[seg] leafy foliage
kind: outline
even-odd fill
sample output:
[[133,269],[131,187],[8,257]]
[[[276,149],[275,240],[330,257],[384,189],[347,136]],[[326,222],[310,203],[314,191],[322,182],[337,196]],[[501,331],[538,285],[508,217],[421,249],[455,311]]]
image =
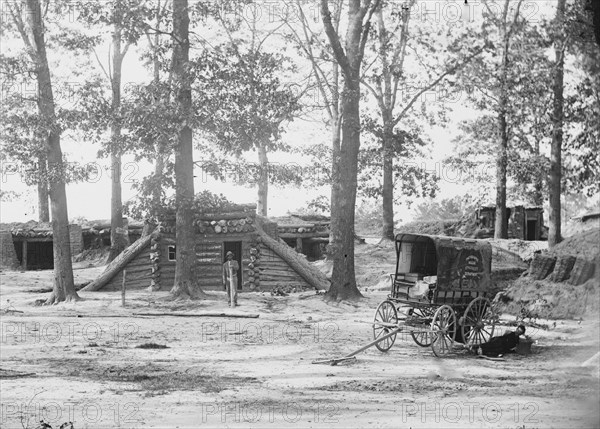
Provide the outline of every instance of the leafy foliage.
[[[395,161],[393,166],[394,182],[394,189],[399,190],[395,193],[394,200],[398,204],[402,203],[410,205],[412,198],[426,197],[433,198],[438,190],[437,183],[439,179],[434,173],[422,168],[414,159],[424,155],[424,148],[429,142],[422,137],[422,130],[413,122],[406,121],[410,124],[411,132],[400,129],[394,130],[392,137],[392,155]],[[363,128],[369,132],[370,139],[365,139],[359,157],[359,180],[358,189],[361,196],[369,198],[377,198],[382,196],[383,190],[382,184],[383,148],[383,127],[376,121],[368,117],[363,120]]]

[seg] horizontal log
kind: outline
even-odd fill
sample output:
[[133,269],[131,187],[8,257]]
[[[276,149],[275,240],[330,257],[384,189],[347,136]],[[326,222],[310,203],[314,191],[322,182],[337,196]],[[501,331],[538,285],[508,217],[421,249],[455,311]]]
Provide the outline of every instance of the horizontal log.
[[246,220],[248,218],[254,218],[255,213],[251,211],[237,211],[233,212],[215,213],[197,214],[195,217],[200,220],[207,221],[232,220],[235,219],[242,219]]
[[323,243],[328,244],[329,242],[329,237],[311,237],[307,238],[304,238],[304,242],[310,244]]
[[281,232],[283,233],[279,233],[279,237],[282,238],[296,238],[300,237],[301,238],[322,237],[329,237],[330,234],[327,232],[307,232],[299,233]]
[[244,318],[257,318],[260,316],[257,314],[250,314],[228,313],[207,313],[177,313],[173,312],[165,313],[158,313],[154,312],[152,313],[133,313],[134,316],[149,316],[156,317],[160,316],[181,317],[221,317]]

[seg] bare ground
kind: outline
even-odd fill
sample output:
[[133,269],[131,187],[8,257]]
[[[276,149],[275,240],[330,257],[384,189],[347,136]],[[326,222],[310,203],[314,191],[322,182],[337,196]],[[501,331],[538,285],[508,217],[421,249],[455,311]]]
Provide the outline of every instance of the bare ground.
[[[242,293],[239,309],[227,309],[224,292],[210,292],[210,301],[169,301],[167,292],[128,292],[126,307],[121,306],[119,293],[79,292],[84,301],[47,307],[34,305],[47,295],[38,291],[50,286],[51,272],[2,272],[0,293],[2,336],[0,354],[1,428],[34,428],[42,418],[56,428],[63,422],[73,421],[75,428],[142,427],[295,427],[454,427],[532,428],[599,427],[599,377],[597,359],[589,367],[580,365],[599,352],[599,316],[581,320],[536,321],[550,329],[529,327],[528,332],[536,341],[530,356],[511,355],[500,362],[478,359],[458,347],[448,358],[437,359],[428,348],[419,348],[408,335],[399,336],[389,352],[383,353],[372,347],[354,360],[337,366],[311,364],[312,360],[346,355],[372,339],[370,322],[377,304],[385,298],[387,291],[369,289],[361,303],[330,305],[310,291],[281,298],[259,293]],[[260,318],[137,316],[133,313],[172,311],[180,313],[222,312],[241,314],[259,314]],[[358,271],[362,287],[375,286],[388,268],[379,266],[370,283],[366,271]],[[84,282],[97,276],[102,268],[76,269],[76,283]],[[137,348],[145,343],[167,348]]]

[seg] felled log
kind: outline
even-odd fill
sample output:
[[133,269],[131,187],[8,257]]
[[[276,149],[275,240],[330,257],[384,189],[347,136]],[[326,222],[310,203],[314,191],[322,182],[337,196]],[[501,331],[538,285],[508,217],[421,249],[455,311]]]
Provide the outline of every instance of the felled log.
[[96,279],[81,290],[86,291],[96,291],[100,289],[116,276],[127,264],[130,261],[136,257],[144,247],[150,244],[151,240],[155,235],[155,233],[141,238],[136,241],[115,258],[107,267],[103,273]]
[[244,318],[258,318],[259,314],[220,313],[195,313],[197,314],[189,313],[177,313],[173,312],[167,313],[160,313],[154,312],[152,313],[133,313],[134,316],[149,316],[153,317],[160,316],[183,317],[221,317]]
[[267,234],[259,227],[257,227],[257,231],[262,240],[265,245],[283,259],[310,285],[317,289],[326,290],[329,288],[329,281],[323,273],[316,268],[310,265],[304,258],[300,257],[296,251],[292,249],[281,239],[277,240],[274,239]]

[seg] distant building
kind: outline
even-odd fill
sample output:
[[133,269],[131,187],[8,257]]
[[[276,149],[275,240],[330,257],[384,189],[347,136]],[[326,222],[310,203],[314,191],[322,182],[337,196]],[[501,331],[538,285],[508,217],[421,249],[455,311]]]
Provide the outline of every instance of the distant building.
[[306,255],[308,260],[314,261],[319,259],[323,256],[325,246],[329,243],[330,227],[330,218],[325,216],[317,215],[309,215],[293,213],[287,216],[283,217],[270,218],[277,223],[277,234],[282,239],[299,253]]
[[[53,244],[53,232],[50,227],[40,226],[34,223],[27,227],[19,227],[11,229],[12,240],[18,264],[22,269],[27,270],[54,269]],[[71,254],[75,255],[79,253],[83,250],[83,244],[82,231],[80,226],[72,223],[69,227]]]
[[[543,207],[533,207],[515,206],[507,209],[508,227],[508,238],[532,241],[546,240],[547,236],[545,230],[543,219]],[[480,207],[475,213],[475,217],[479,228],[482,233],[478,236],[483,237],[488,236],[490,237],[494,235],[495,223],[495,206]]]

